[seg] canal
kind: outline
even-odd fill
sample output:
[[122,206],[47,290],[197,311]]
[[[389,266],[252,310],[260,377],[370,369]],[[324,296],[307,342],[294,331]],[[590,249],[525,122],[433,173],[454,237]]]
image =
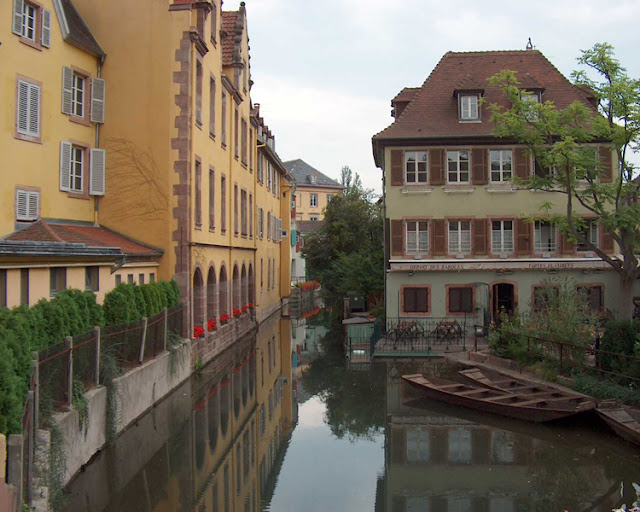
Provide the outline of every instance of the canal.
[[636,482],[640,482],[640,451],[613,436],[591,416],[555,425],[535,425],[467,411],[420,399],[401,383],[401,374],[418,372],[447,377],[458,369],[445,360],[399,361],[347,365],[339,351],[340,333],[327,330],[323,313],[308,319],[271,318],[261,325],[256,336],[239,341],[126,430],[112,447],[105,449],[69,484],[65,510],[124,512],[210,512],[305,511],[440,512],[609,511],[624,504],[630,508],[638,498]]

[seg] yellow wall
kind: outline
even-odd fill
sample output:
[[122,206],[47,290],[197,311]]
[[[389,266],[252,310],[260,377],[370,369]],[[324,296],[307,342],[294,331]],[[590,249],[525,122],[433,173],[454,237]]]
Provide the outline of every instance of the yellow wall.
[[[311,220],[312,216],[320,220],[324,220],[324,211],[327,205],[327,194],[334,195],[338,195],[342,193],[341,189],[321,187],[305,184],[296,184],[296,220],[307,221]],[[311,194],[317,194],[318,198],[318,204],[315,208],[310,206]]]
[[[0,138],[0,149],[2,172],[2,186],[0,190],[0,237],[14,231],[16,186],[37,187],[40,191],[40,217],[93,221],[93,198],[81,199],[72,198],[65,192],[59,191],[59,175],[60,141],[74,140],[95,147],[95,126],[92,122],[88,126],[70,121],[70,116],[61,113],[62,93],[62,66],[75,66],[95,77],[97,70],[97,59],[71,45],[63,40],[51,0],[40,0],[40,4],[51,12],[51,48],[36,49],[21,42],[19,37],[11,32],[11,26],[13,2],[5,1],[0,3],[0,17],[4,20],[0,56],[3,71],[0,75],[0,96],[3,106],[0,115],[2,134]],[[24,141],[14,137],[16,121],[16,88],[18,75],[41,83],[41,107],[40,126],[41,142]],[[84,172],[88,179],[88,166]]]

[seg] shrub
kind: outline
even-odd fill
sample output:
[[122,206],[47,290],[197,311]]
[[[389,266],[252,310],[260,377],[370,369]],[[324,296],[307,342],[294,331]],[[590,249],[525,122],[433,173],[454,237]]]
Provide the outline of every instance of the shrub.
[[139,314],[130,321],[139,321],[142,317],[147,316],[147,306],[144,294],[141,286],[130,284],[132,285],[125,285],[132,288],[136,306],[136,309]]
[[[640,337],[640,320],[636,319],[631,321],[627,320],[611,320],[606,323],[604,335],[601,342],[600,348],[604,351],[628,355],[638,357],[637,348]],[[640,365],[636,360],[619,357],[606,353],[601,355],[602,370],[625,374],[632,377],[640,377]]]
[[587,374],[574,375],[572,387],[577,391],[596,398],[607,399],[617,399],[629,405],[640,406],[640,390],[616,384],[606,380],[599,380],[594,376]]
[[180,290],[175,280],[172,279],[169,283],[169,302],[168,307],[172,307],[176,306],[180,304]]
[[0,433],[5,434],[20,432],[21,428],[21,424],[20,420],[22,412],[24,396],[23,390],[24,386],[16,372],[17,365],[14,359],[12,350],[8,346],[9,343],[16,345],[15,334],[7,331],[0,327]]
[[130,322],[131,312],[135,304],[131,303],[129,294],[125,293],[120,287],[117,287],[105,295],[103,306],[105,323],[107,325],[126,323]]
[[79,334],[88,330],[88,326],[86,324],[86,317],[83,318],[81,310],[76,300],[69,294],[59,293],[51,302],[57,305],[66,319],[66,323],[68,331],[68,335],[72,335]]

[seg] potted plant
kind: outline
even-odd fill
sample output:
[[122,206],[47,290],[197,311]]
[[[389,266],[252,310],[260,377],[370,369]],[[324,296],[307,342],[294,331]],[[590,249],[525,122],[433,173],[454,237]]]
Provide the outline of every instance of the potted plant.
[[204,336],[205,332],[204,328],[201,326],[195,326],[193,330],[193,337],[195,338],[199,338]]
[[226,313],[224,313],[220,315],[220,321],[222,325],[223,325],[227,324],[230,319],[230,316]]
[[215,318],[210,318],[207,323],[208,331],[213,331],[217,330],[217,322]]

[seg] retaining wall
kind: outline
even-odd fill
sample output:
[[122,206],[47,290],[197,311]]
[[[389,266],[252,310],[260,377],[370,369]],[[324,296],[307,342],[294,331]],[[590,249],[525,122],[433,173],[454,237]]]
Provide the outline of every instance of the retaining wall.
[[0,434],[0,475],[3,475],[0,479],[0,511],[15,511],[17,506],[18,493],[15,487],[5,482],[4,476],[7,470],[7,441],[5,435]]

